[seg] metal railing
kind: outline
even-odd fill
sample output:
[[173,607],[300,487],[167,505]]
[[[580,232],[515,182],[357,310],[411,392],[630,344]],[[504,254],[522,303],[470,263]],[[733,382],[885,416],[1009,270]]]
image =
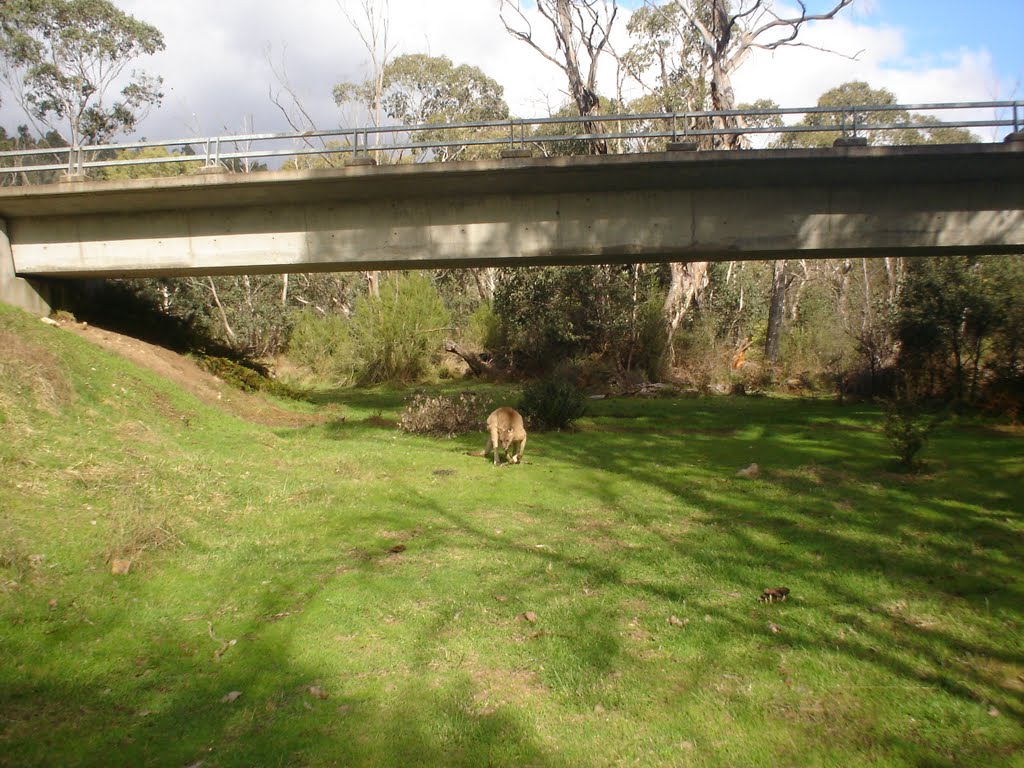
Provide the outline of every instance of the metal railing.
[[[615,153],[655,151],[654,141],[707,143],[717,137],[748,137],[768,146],[785,136],[804,133],[826,133],[854,139],[888,131],[887,144],[899,143],[892,134],[945,128],[992,129],[994,138],[999,132],[1019,134],[1024,128],[1024,101],[987,101],[983,102],[731,110],[725,111],[628,114],[493,120],[448,124],[370,126],[301,132],[261,133],[18,150],[0,152],[0,183],[5,175],[61,172],[79,178],[90,169],[129,166],[190,163],[197,170],[238,170],[253,162],[320,157],[327,165],[367,158],[404,161],[408,152],[419,162],[464,156],[468,147],[536,148],[546,154],[572,153],[569,142],[611,142]],[[145,157],[142,150],[162,150],[167,154]],[[914,120],[923,116],[934,118],[934,123]],[[887,114],[896,114],[903,119],[883,120]],[[803,116],[805,124],[785,121]],[[806,124],[813,115],[814,125]]]

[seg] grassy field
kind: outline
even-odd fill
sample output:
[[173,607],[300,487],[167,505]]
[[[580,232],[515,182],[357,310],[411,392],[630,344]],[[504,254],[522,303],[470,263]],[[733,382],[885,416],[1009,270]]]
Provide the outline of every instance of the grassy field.
[[[969,419],[946,423],[925,450],[926,471],[913,477],[894,473],[877,408],[801,400],[727,398],[596,401],[576,432],[531,435],[524,466],[498,468],[465,452],[483,447],[483,434],[448,441],[406,435],[393,428],[408,392],[342,391],[288,407],[305,426],[257,425],[201,402],[165,380],[26,315],[0,306],[0,766],[1024,766],[1024,455],[1022,431]],[[770,605],[756,601],[764,586],[790,588],[790,600]],[[516,400],[510,389],[475,387],[496,403]],[[762,468],[756,479],[735,476],[753,461]],[[111,575],[114,560],[130,560],[129,574]]]

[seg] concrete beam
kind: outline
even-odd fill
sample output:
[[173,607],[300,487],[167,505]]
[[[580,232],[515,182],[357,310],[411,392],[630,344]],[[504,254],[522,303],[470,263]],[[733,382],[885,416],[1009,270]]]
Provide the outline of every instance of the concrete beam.
[[24,279],[16,276],[12,251],[7,233],[6,223],[0,219],[0,302],[12,305],[41,316],[49,315],[51,310],[49,289],[38,281]]
[[17,273],[44,276],[121,276],[396,269],[453,266],[754,259],[805,257],[1024,253],[1024,152],[1019,144],[912,147],[845,147],[841,149],[672,153],[603,157],[541,158],[182,178],[0,190],[0,214],[8,216]]

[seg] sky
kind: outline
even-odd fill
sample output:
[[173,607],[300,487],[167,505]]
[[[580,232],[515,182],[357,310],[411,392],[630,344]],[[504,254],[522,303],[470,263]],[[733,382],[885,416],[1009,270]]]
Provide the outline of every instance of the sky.
[[[369,72],[369,55],[339,7],[339,1],[359,16],[360,0],[142,0],[113,0],[119,8],[163,31],[167,50],[139,60],[135,67],[163,77],[164,103],[145,118],[134,137],[157,140],[254,132],[290,131],[284,111],[272,102],[290,87],[318,128],[349,127],[363,118],[339,110],[332,98],[332,86],[341,81],[362,81]],[[857,0],[834,20],[809,26],[802,41],[838,52],[828,53],[805,47],[752,55],[734,78],[739,103],[769,97],[784,106],[811,106],[825,90],[855,78],[892,91],[902,104],[1024,98],[1024,0]],[[509,37],[498,18],[498,0],[389,0],[390,39],[395,55],[407,53],[445,54],[455,62],[475,65],[504,86],[506,99],[516,117],[546,116],[566,100],[563,74],[526,45]],[[24,121],[7,98],[0,110],[0,124],[9,129]],[[611,68],[601,70],[600,91],[611,92],[615,86]],[[830,4],[825,0],[809,0],[812,12]],[[634,7],[640,0],[621,0]],[[283,100],[293,113],[294,102]]]

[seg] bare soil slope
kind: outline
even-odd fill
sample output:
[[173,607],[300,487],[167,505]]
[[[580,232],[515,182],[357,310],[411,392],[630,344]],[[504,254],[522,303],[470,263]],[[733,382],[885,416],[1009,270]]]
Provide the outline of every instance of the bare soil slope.
[[302,426],[323,421],[321,416],[290,411],[275,405],[262,396],[242,392],[200,367],[194,360],[168,349],[119,333],[77,322],[60,322],[61,327],[72,332],[89,341],[126,358],[134,363],[176,383],[207,404],[214,405],[246,420],[271,426]]

